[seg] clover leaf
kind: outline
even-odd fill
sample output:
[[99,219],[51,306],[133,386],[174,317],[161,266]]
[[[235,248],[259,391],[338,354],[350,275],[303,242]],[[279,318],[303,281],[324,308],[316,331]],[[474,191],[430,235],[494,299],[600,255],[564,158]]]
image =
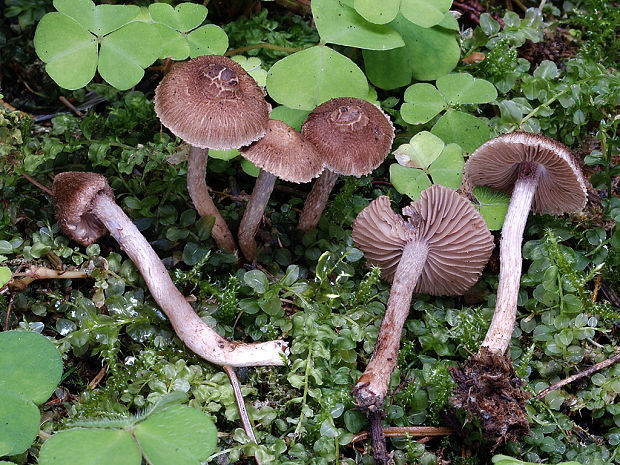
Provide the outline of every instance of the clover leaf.
[[394,19],[399,11],[401,2],[400,0],[385,0],[378,2],[375,0],[355,0],[353,5],[356,12],[369,22],[377,24],[384,24],[388,23]]
[[476,199],[474,205],[486,221],[487,227],[491,230],[498,230],[502,228],[504,220],[510,201],[510,197],[508,194],[494,190],[486,186],[478,186],[473,189],[473,194]]
[[452,4],[452,0],[401,0],[400,10],[402,15],[414,24],[425,28],[429,28],[440,23]]

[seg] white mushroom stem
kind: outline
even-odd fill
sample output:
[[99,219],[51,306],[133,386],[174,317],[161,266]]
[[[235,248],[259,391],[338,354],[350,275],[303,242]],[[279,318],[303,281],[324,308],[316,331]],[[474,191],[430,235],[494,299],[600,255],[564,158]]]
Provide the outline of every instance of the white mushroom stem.
[[315,182],[305,202],[299,221],[297,228],[302,231],[306,232],[316,227],[327,203],[330,194],[339,176],[338,174],[326,168],[319,178]]
[[283,357],[288,345],[280,340],[248,344],[231,341],[219,335],[200,318],[173,283],[165,267],[151,246],[119,206],[107,195],[98,195],[92,202],[90,212],[100,220],[138,268],[155,300],[169,318],[178,337],[196,354],[214,364],[232,366],[283,365]]
[[508,349],[516,320],[518,296],[522,266],[522,260],[521,249],[524,230],[543,167],[537,163],[522,162],[520,166],[517,180],[514,186],[508,210],[504,222],[500,247],[500,272],[495,311],[491,323],[481,347],[486,348],[491,354],[504,355]]
[[225,221],[215,205],[208,191],[205,178],[208,155],[208,149],[202,149],[191,145],[187,168],[187,184],[189,193],[193,203],[200,216],[211,216],[215,217],[215,222],[212,229],[211,234],[217,245],[228,252],[234,253],[237,249],[233,236]]
[[413,291],[424,267],[428,253],[428,246],[425,241],[411,240],[405,247],[395,273],[385,315],[380,328],[374,351],[365,371],[352,391],[357,399],[360,406],[367,409],[374,406],[381,407],[387,394],[391,375],[397,365],[400,342],[403,327],[409,312]]
[[264,212],[274,187],[277,177],[265,170],[261,169],[249,201],[247,205],[239,227],[238,236],[239,245],[243,254],[249,262],[255,262],[257,257],[255,236]]

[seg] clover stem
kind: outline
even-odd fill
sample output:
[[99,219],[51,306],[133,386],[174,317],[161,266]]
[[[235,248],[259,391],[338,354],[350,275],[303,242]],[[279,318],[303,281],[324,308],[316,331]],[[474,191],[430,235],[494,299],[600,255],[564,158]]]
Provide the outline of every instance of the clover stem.
[[269,199],[274,188],[277,177],[265,170],[261,169],[250,198],[239,226],[238,237],[239,244],[242,252],[248,261],[255,262],[257,257],[255,236]]
[[500,272],[495,311],[491,323],[481,347],[485,347],[490,353],[501,356],[505,354],[509,346],[516,319],[518,295],[520,284],[522,265],[521,249],[524,230],[542,170],[538,163],[524,162],[519,165],[518,178],[514,186],[508,210],[504,222],[500,247]]
[[208,149],[202,149],[194,146],[190,146],[190,152],[187,167],[187,184],[189,193],[193,203],[200,216],[211,216],[215,217],[215,222],[212,229],[211,234],[217,245],[219,247],[231,253],[236,252],[237,248],[232,234],[226,223],[214,203],[208,190],[205,178],[208,155]]
[[229,340],[219,335],[200,318],[175,286],[162,262],[148,242],[119,206],[108,195],[97,195],[92,202],[90,212],[103,224],[136,266],[144,279],[154,299],[168,317],[178,337],[196,354],[214,364],[234,366],[283,365],[283,356],[287,347],[284,341],[271,341],[259,343],[245,344]]
[[302,231],[306,232],[315,227],[318,223],[322,213],[327,203],[330,194],[335,184],[338,179],[339,175],[326,168],[323,173],[315,182],[305,202],[299,221],[297,228]]

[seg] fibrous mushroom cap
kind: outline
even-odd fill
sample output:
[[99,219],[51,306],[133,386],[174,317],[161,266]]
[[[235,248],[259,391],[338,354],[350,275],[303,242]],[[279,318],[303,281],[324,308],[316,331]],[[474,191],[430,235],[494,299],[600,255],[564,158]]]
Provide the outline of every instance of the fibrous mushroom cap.
[[358,215],[353,224],[353,241],[363,251],[368,262],[382,268],[382,277],[391,283],[404,248],[409,241],[424,241],[428,246],[428,255],[420,277],[413,292],[437,295],[459,295],[475,284],[489,258],[494,245],[492,236],[487,228],[484,220],[469,201],[452,190],[440,185],[434,185],[422,191],[420,200],[413,202],[403,210],[403,214],[409,217],[406,221],[391,209],[389,197],[385,196],[378,197]]
[[313,144],[324,158],[326,167],[335,173],[359,177],[368,174],[380,165],[389,152],[394,138],[394,127],[389,119],[380,108],[364,100],[353,98],[334,98],[320,105],[309,114],[302,127],[302,135]]
[[93,199],[99,195],[105,195],[114,198],[113,192],[105,177],[96,173],[84,172],[64,172],[56,175],[53,182],[52,200],[54,205],[56,218],[60,228],[66,236],[82,245],[90,245],[108,232],[100,221],[89,211]]
[[286,181],[298,183],[305,183],[320,175],[323,170],[323,161],[315,148],[296,131],[284,122],[276,120],[269,120],[266,135],[261,139],[242,149],[241,152],[244,157],[260,168],[265,170]]
[[465,172],[472,185],[485,185],[497,190],[511,193],[518,176],[520,162],[529,162],[538,163],[542,167],[531,210],[535,213],[558,214],[580,210],[584,207],[587,199],[587,191],[584,179],[568,148],[556,140],[537,134],[519,131],[495,137],[481,146],[470,156],[465,166]]
[[241,147],[261,138],[265,133],[271,106],[266,102],[263,91],[239,64],[226,57],[217,55],[208,55],[195,58],[183,63],[178,64],[162,79],[155,92],[155,110],[163,125],[170,129],[174,134],[190,144],[200,148],[221,149],[228,149]]

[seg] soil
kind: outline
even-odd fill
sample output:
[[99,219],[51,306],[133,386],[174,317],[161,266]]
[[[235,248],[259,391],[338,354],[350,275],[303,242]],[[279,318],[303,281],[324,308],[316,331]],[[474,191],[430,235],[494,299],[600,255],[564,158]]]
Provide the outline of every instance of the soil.
[[486,438],[495,441],[494,449],[503,443],[518,439],[529,432],[528,416],[525,410],[525,404],[530,395],[521,389],[522,383],[516,374],[509,356],[499,356],[490,353],[482,347],[480,352],[472,356],[459,368],[450,368],[450,372],[456,384],[450,402],[452,406],[464,409],[471,416],[478,419],[484,430]]

